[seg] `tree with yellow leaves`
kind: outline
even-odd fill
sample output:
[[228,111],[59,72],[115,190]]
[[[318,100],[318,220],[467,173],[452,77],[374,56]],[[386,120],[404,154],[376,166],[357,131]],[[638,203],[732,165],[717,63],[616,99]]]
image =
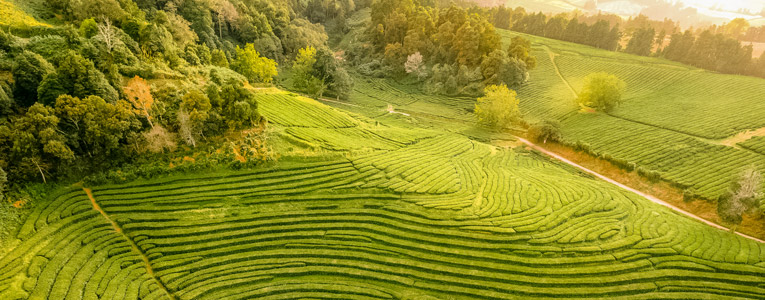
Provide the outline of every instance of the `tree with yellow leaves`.
[[127,85],[124,90],[129,102],[133,104],[136,114],[144,115],[152,128],[154,127],[150,113],[154,101],[150,87],[145,80],[136,75],[135,77],[129,80]]

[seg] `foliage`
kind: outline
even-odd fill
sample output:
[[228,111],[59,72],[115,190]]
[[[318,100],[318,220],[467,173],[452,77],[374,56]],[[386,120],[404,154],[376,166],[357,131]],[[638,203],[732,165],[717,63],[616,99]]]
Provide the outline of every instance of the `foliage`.
[[[504,84],[514,88],[518,88],[528,80],[527,64],[518,59],[509,57],[506,52],[498,49],[494,51],[484,58],[481,67],[482,74],[485,84],[490,85],[497,85]],[[527,57],[527,59],[533,59],[533,57]]]
[[145,141],[145,147],[149,152],[154,153],[160,153],[166,151],[170,152],[175,151],[177,146],[176,144],[174,135],[163,127],[159,125],[157,125],[142,134]]
[[763,179],[760,171],[754,165],[750,165],[740,173],[738,177],[732,182],[730,187],[727,192],[722,195],[718,198],[718,214],[723,221],[734,225],[730,230],[735,231],[735,226],[741,223],[743,214],[759,207],[762,200],[763,195],[761,191],[761,184]]
[[561,140],[560,123],[556,120],[544,120],[544,121],[531,125],[528,130],[528,135],[534,140],[538,142],[546,143],[548,140],[557,142]]
[[[486,84],[506,84],[514,87],[519,86],[526,77],[526,67],[533,67],[536,61],[530,54],[530,49],[524,48],[528,43],[511,47],[514,56],[499,58],[495,56],[501,48],[501,38],[483,13],[473,13],[478,9],[469,10],[457,5],[429,7],[427,2],[423,3],[407,0],[382,0],[371,2],[371,21],[368,26],[362,42],[369,42],[371,47],[359,47],[350,49],[349,56],[358,61],[367,62],[370,55],[384,62],[388,75],[399,76],[408,70],[410,74],[416,70],[429,70],[433,72],[417,71],[418,79],[422,80],[429,75],[424,88],[431,93],[440,93],[450,95],[479,95]],[[415,63],[416,53],[422,56],[421,63]],[[528,65],[518,69],[518,62]],[[502,66],[494,66],[497,62]]]
[[634,32],[632,37],[625,48],[625,52],[638,55],[647,56],[651,53],[654,40],[655,32],[653,28],[641,28]]
[[244,128],[256,125],[261,118],[258,112],[258,105],[253,93],[245,88],[240,83],[231,83],[223,86],[220,92],[220,103],[212,107],[220,111],[222,116],[224,116],[228,127],[232,129],[239,128]]
[[236,51],[236,57],[231,66],[234,70],[245,76],[250,82],[257,82],[270,83],[277,74],[277,63],[272,60],[265,57],[261,57],[259,53],[254,48],[253,44],[248,43],[243,50],[237,46]]
[[14,97],[19,105],[27,107],[32,105],[37,102],[38,94],[38,88],[45,77],[54,71],[53,66],[48,63],[44,58],[37,54],[29,51],[25,51],[21,54],[16,56],[12,72],[15,81],[14,92]]
[[531,55],[531,45],[530,41],[520,36],[516,36],[511,39],[511,43],[508,48],[507,52],[510,58],[516,59],[523,62],[528,70],[534,69],[536,66],[536,58]]
[[90,38],[98,34],[98,26],[94,18],[90,18],[82,21],[80,25],[79,30],[80,35],[81,35],[86,38]]
[[577,102],[582,106],[597,109],[601,111],[608,112],[612,110],[622,102],[622,98],[626,84],[614,75],[603,72],[599,72],[588,75],[584,80],[584,86],[577,98]]
[[528,13],[520,7],[513,10],[501,7],[490,8],[486,13],[493,16],[493,22],[495,26],[520,32],[587,45],[612,51],[617,50],[622,34],[619,29],[619,24],[623,20],[617,16],[613,19],[608,19],[606,15],[599,14],[592,16],[593,20],[588,20],[583,16],[575,12],[570,14],[560,14],[548,17],[541,12],[535,13]]
[[115,102],[118,98],[118,93],[109,83],[103,73],[102,73],[95,68],[92,62],[84,58],[73,51],[69,51],[61,60],[58,64],[56,71],[45,76],[38,89],[38,98],[40,102],[47,104],[53,104],[59,96],[64,94],[82,98],[92,95],[98,96],[110,102]]
[[517,95],[515,91],[508,89],[506,85],[491,85],[484,88],[485,96],[478,98],[475,107],[475,113],[480,123],[495,128],[499,129],[508,127],[514,122],[519,120],[520,116]]
[[6,202],[5,200],[4,202],[5,195],[7,188],[8,182],[7,173],[2,169],[4,168],[0,167],[0,203]]
[[204,126],[209,117],[209,113],[212,107],[208,96],[200,91],[196,90],[191,90],[183,96],[178,117],[179,125],[181,137],[190,145],[195,146],[196,142],[203,134]]
[[126,101],[120,100],[110,103],[106,102],[103,98],[93,95],[82,99],[67,95],[60,95],[55,103],[55,111],[61,122],[61,126],[67,134],[67,143],[76,153],[94,158],[115,160],[122,155],[131,137],[141,129],[141,124],[136,117],[132,105]]
[[211,53],[211,64],[215,66],[228,68],[229,67],[229,63],[227,58],[225,52],[219,49],[214,49]]
[[404,66],[405,70],[408,74],[414,74],[420,81],[427,75],[427,71],[424,64],[423,58],[419,51],[414,53],[408,56],[406,62]]
[[54,169],[61,163],[73,160],[75,154],[66,144],[66,138],[58,131],[59,119],[55,114],[53,109],[40,103],[34,103],[24,115],[15,117],[9,124],[0,125],[0,147],[5,155],[8,170],[12,176],[12,181],[29,177],[39,173],[41,180],[46,181],[45,174]]
[[137,76],[135,76],[129,80],[127,84],[124,88],[124,92],[127,99],[133,106],[136,114],[144,116],[148,121],[151,127],[154,127],[151,114],[152,108],[154,101],[150,87],[145,80]]
[[41,23],[18,7],[13,1],[0,1],[0,24],[4,27],[27,28],[39,26],[50,27],[50,25],[43,23]]
[[316,49],[310,46],[299,50],[292,66],[292,79],[294,87],[299,90],[306,92],[312,95],[318,95],[322,93],[325,87],[323,81],[315,76],[314,66],[317,62],[316,53]]

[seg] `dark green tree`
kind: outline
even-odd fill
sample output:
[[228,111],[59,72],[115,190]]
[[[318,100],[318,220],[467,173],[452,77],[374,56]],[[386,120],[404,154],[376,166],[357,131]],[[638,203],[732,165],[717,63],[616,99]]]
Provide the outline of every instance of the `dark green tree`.
[[118,98],[118,93],[109,83],[103,73],[97,70],[91,61],[84,58],[73,51],[68,51],[58,64],[56,71],[45,76],[38,89],[38,98],[42,103],[53,104],[60,95],[70,95],[74,97],[83,98],[92,95],[98,96],[109,102],[115,102]]
[[0,145],[9,165],[8,171],[17,179],[32,176],[38,173],[43,182],[47,182],[46,173],[50,174],[62,163],[74,160],[74,152],[65,144],[66,138],[58,131],[59,119],[54,113],[53,109],[40,103],[34,103],[24,115],[13,118],[9,124],[0,126]]
[[655,39],[655,32],[653,28],[648,27],[646,28],[641,28],[635,31],[632,36],[625,49],[625,52],[638,55],[645,56],[650,55]]
[[38,96],[38,88],[45,77],[54,71],[53,66],[46,61],[43,57],[35,53],[28,51],[24,51],[15,58],[12,71],[14,79],[14,96],[18,104],[27,107],[37,102]]

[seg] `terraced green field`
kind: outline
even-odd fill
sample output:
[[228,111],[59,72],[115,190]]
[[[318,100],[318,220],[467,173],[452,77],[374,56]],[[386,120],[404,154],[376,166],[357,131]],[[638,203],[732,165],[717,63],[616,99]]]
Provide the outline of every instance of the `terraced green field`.
[[[283,157],[278,163],[244,171],[180,175],[121,184],[90,187],[92,198],[80,187],[65,188],[46,201],[39,201],[0,258],[0,299],[506,299],[510,298],[603,299],[760,299],[765,297],[765,246],[682,217],[661,206],[530,152],[498,148],[443,130],[401,129],[284,93],[260,94],[259,108],[283,137],[331,152],[317,157]],[[338,143],[343,135],[354,143]]]
[[[714,199],[726,189],[731,179],[747,165],[754,164],[765,169],[765,155],[757,142],[762,137],[739,143],[740,147],[723,146],[722,141],[744,130],[765,128],[765,102],[761,99],[765,91],[765,80],[751,77],[717,74],[661,59],[637,56],[607,51],[585,46],[528,35],[520,34],[533,41],[534,54],[539,62],[538,67],[530,72],[531,81],[519,90],[520,106],[528,120],[554,119],[561,120],[564,144],[578,145],[595,155],[600,156],[621,164],[633,164],[648,171],[655,171],[664,179],[683,189],[692,189],[704,198]],[[584,77],[590,73],[603,71],[615,74],[627,83],[623,104],[609,114],[581,112],[574,101],[576,92],[581,89]],[[518,33],[501,31],[505,42]]]
[[744,142],[738,144],[742,147],[761,154],[765,155],[765,137],[761,136],[759,137],[754,137]]

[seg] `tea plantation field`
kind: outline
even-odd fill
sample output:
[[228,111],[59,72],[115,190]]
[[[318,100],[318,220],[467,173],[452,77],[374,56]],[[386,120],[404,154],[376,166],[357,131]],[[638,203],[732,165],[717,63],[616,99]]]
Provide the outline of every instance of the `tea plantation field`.
[[[642,172],[653,173],[679,187],[704,198],[715,199],[727,188],[731,178],[747,165],[754,164],[765,169],[765,154],[761,145],[762,137],[755,137],[734,147],[722,145],[723,140],[743,131],[765,127],[765,100],[765,80],[751,77],[718,74],[694,68],[663,59],[637,56],[528,35],[520,34],[533,42],[534,54],[539,61],[538,67],[530,72],[531,81],[519,90],[521,109],[529,120],[555,119],[561,121],[564,143],[571,145],[631,169],[641,167]],[[578,93],[582,86],[584,77],[593,72],[608,72],[616,75],[627,83],[623,104],[609,114],[581,112],[569,87]],[[501,31],[505,43],[518,32]]]
[[295,147],[322,149],[313,157],[284,156],[277,163],[250,170],[179,175],[122,184],[62,189],[47,201],[40,201],[18,231],[17,238],[0,256],[0,299],[512,299],[721,299],[765,299],[765,245],[721,231],[676,214],[663,207],[528,151],[495,147],[446,130],[403,128],[387,123],[405,123],[386,114],[380,122],[287,93],[259,94],[259,106],[281,138]]

